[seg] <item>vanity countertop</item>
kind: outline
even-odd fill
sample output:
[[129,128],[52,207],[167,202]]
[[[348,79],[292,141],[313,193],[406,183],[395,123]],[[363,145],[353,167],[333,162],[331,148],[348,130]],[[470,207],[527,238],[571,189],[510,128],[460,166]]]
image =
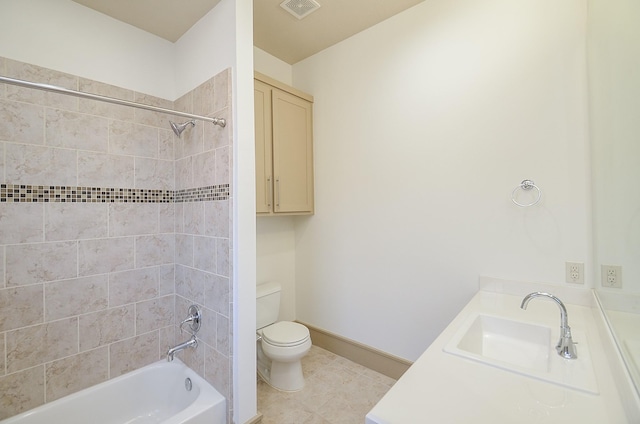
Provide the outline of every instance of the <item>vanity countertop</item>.
[[573,291],[552,286],[548,291],[557,295],[567,307],[569,321],[580,356],[580,338],[586,338],[595,381],[595,390],[581,390],[522,374],[456,355],[445,351],[464,326],[476,315],[488,315],[552,328],[552,341],[559,335],[560,315],[558,305],[547,299],[532,299],[526,311],[520,308],[523,295],[480,290],[451,323],[367,415],[366,424],[473,423],[477,424],[518,423],[531,423],[632,424],[639,417],[638,412],[629,412],[629,399],[632,399],[633,408],[637,408],[637,394],[621,393],[627,389],[628,382],[620,382],[611,366],[612,352],[606,345],[612,341],[600,333],[599,310],[593,306],[595,301],[590,290]]

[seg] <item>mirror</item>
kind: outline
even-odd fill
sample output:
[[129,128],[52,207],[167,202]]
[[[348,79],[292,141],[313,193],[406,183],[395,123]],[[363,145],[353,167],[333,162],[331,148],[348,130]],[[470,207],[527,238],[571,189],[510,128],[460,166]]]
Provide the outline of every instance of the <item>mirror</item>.
[[[594,269],[595,287],[606,317],[636,388],[640,392],[640,190],[636,185],[640,178],[640,74],[640,3],[627,0],[589,0],[588,36],[590,123],[592,166]],[[620,266],[609,273],[602,266]],[[609,287],[620,283],[622,288]]]

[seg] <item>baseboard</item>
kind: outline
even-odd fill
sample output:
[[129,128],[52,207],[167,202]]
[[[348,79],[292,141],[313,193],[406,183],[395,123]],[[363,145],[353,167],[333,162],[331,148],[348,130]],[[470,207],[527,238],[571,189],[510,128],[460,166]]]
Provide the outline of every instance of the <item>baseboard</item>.
[[245,422],[245,424],[260,424],[262,421],[262,414],[258,412],[258,414],[252,418],[250,420]]
[[412,364],[412,362],[395,356],[363,344],[327,331],[306,323],[300,322],[309,329],[312,342],[315,345],[366,367],[397,380]]

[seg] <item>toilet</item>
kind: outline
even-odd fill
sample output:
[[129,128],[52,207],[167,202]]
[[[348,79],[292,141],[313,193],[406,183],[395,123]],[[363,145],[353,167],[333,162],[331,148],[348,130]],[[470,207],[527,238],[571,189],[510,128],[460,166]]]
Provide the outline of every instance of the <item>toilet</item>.
[[307,354],[312,345],[308,328],[301,324],[288,321],[277,321],[279,313],[281,288],[279,283],[270,282],[258,285],[256,290],[257,348],[257,371],[260,377],[268,384],[276,389],[283,391],[297,391],[302,389],[304,385],[304,380],[301,363],[301,359]]

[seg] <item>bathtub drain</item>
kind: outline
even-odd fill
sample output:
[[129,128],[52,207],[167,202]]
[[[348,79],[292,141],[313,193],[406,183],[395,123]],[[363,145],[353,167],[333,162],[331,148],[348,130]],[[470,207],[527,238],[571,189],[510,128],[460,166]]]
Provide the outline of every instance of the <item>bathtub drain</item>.
[[186,378],[185,381],[185,387],[187,391],[191,391],[192,389],[192,382],[190,378]]

